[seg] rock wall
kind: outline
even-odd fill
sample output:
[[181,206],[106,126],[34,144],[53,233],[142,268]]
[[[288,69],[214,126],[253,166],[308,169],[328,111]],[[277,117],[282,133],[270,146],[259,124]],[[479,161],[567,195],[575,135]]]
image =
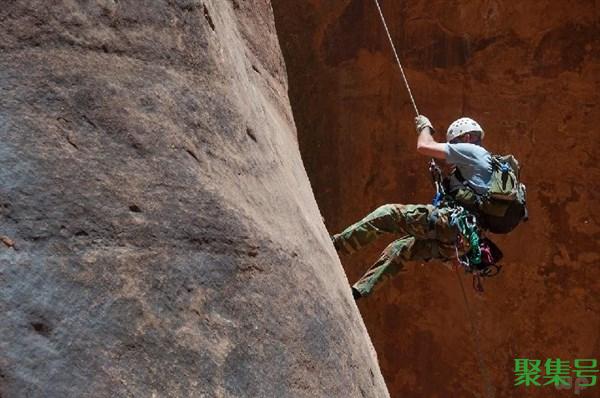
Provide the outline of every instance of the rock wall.
[[264,0],[72,1],[47,2],[37,0],[2,2],[0,17],[0,255],[0,397],[388,397],[372,347],[323,223],[302,164],[287,94],[287,78],[276,35],[270,2]]
[[[494,237],[506,254],[502,275],[485,283],[486,294],[477,297],[471,290],[469,277],[464,277],[476,323],[483,340],[481,348],[497,397],[549,396],[555,393],[553,387],[525,390],[513,388],[513,362],[516,357],[577,359],[600,357],[600,220],[596,211],[600,188],[599,157],[600,91],[600,3],[594,1],[569,2],[480,0],[471,2],[382,0],[382,7],[408,76],[419,110],[433,121],[442,138],[450,121],[464,115],[477,119],[486,129],[486,146],[493,152],[515,154],[523,164],[523,177],[528,187],[531,220],[509,236]],[[281,0],[273,3],[278,31],[290,79],[290,97],[298,130],[301,152],[329,232],[337,232],[383,203],[422,203],[431,201],[432,189],[424,158],[416,154],[412,107],[372,0],[318,0],[303,2]],[[392,396],[431,397],[482,397],[482,383],[469,324],[456,276],[438,263],[408,265],[405,271],[359,305],[375,346]],[[350,280],[355,281],[370,265],[389,240],[384,240],[365,252],[342,259]]]

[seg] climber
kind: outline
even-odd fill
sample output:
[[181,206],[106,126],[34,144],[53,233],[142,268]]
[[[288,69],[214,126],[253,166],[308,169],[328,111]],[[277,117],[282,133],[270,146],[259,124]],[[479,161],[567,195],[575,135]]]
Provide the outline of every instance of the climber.
[[[360,280],[352,286],[353,297],[357,299],[371,293],[376,283],[386,276],[393,275],[402,269],[404,261],[437,259],[448,260],[475,252],[479,253],[479,243],[473,237],[479,238],[476,214],[480,215],[476,206],[471,203],[455,203],[452,199],[452,195],[448,195],[446,200],[436,206],[428,204],[389,204],[381,206],[361,220],[331,238],[337,251],[350,254],[371,242],[384,233],[398,234],[402,236],[387,246],[379,258]],[[444,160],[455,167],[455,170],[445,182],[446,192],[453,193],[467,189],[477,198],[488,193],[492,184],[495,167],[494,156],[481,146],[481,141],[484,137],[484,131],[477,122],[469,118],[461,118],[453,122],[447,130],[446,143],[437,142],[433,137],[435,130],[427,117],[420,115],[415,118],[416,130],[418,135],[417,150],[420,154]]]

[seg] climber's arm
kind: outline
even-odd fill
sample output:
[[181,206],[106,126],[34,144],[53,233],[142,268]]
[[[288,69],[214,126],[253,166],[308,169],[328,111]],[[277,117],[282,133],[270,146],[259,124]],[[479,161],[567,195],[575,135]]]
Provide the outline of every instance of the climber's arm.
[[432,136],[434,130],[432,125],[428,118],[422,115],[418,115],[415,119],[416,130],[418,135],[417,146],[417,150],[420,154],[440,159],[446,159],[447,155],[447,145],[444,143],[439,143],[434,140]]
[[417,145],[417,150],[420,154],[440,159],[446,159],[447,155],[447,147],[445,143],[440,143],[435,141],[431,134],[432,132],[431,128],[425,125],[421,130],[418,136]]

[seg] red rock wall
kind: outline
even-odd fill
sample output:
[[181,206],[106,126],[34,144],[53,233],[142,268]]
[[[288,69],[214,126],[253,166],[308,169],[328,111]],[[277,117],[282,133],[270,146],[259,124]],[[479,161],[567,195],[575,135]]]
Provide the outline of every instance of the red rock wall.
[[276,35],[270,2],[264,0],[40,1],[2,1],[0,7],[0,282],[0,397],[389,397],[365,328],[347,285],[347,280],[326,232],[302,162],[288,98],[286,74]]
[[[600,358],[600,218],[597,213],[600,185],[599,159],[600,91],[600,4],[596,1],[565,2],[453,1],[381,1],[420,111],[432,120],[442,136],[451,121],[463,115],[477,119],[487,131],[485,145],[494,152],[515,154],[523,164],[523,176],[528,188],[531,220],[509,235],[495,238],[506,255],[501,276],[485,282],[485,295],[478,297],[471,291],[467,277],[468,296],[483,341],[481,349],[498,397],[555,396],[553,387],[523,391],[513,387],[513,359],[518,357],[549,358]],[[284,52],[290,83],[290,95],[304,161],[329,232],[338,232],[379,205],[389,202],[420,203],[431,200],[432,192],[425,159],[415,153],[414,114],[372,0],[273,1],[280,42]],[[438,263],[411,264],[401,274],[359,305],[372,337],[392,396],[429,397],[481,397],[482,385],[469,325],[456,276]],[[349,279],[357,280],[389,240],[384,240],[362,254],[342,258]]]

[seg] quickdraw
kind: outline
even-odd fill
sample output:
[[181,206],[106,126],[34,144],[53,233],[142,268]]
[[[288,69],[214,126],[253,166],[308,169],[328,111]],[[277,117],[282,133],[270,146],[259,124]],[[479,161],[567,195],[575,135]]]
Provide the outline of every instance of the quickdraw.
[[459,238],[461,245],[465,246],[463,239],[467,240],[469,251],[463,256],[466,262],[470,265],[478,265],[482,263],[481,255],[479,230],[475,216],[466,211],[463,207],[457,206],[450,215],[450,225],[456,227],[460,233]]
[[437,165],[434,159],[431,159],[429,163],[429,170],[432,176],[432,180],[433,180],[436,191],[432,203],[435,207],[439,207],[444,199],[446,195],[444,187],[442,181],[443,181],[443,177],[441,169]]

